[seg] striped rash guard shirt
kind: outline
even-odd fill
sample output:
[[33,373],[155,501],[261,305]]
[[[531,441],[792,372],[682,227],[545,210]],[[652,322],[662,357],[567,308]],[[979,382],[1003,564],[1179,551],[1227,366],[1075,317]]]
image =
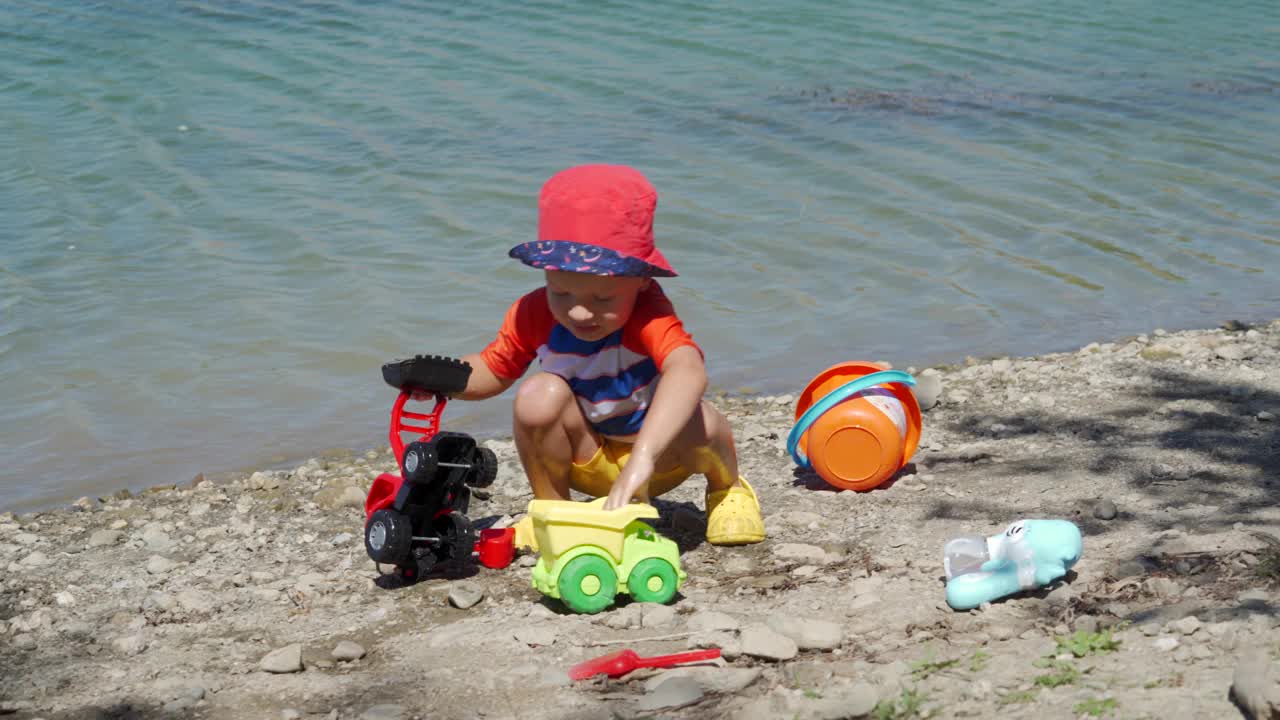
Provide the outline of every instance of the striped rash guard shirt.
[[665,359],[676,348],[689,345],[701,352],[676,315],[672,305],[655,280],[639,293],[632,315],[624,327],[602,339],[588,342],[579,339],[555,320],[549,307],[545,288],[540,288],[521,297],[509,309],[497,337],[480,353],[484,363],[500,378],[513,379],[521,377],[534,359],[538,358],[542,370],[563,378],[571,388],[588,422],[601,435],[620,438],[632,436],[639,432],[652,397]]

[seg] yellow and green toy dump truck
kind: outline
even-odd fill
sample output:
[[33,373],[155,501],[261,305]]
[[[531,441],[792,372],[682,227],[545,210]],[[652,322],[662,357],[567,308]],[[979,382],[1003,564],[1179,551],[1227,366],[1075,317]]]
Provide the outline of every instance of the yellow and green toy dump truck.
[[587,503],[570,501],[534,500],[528,504],[535,537],[541,555],[532,573],[533,586],[542,593],[560,600],[575,613],[594,614],[609,607],[619,592],[630,594],[636,601],[666,603],[673,598],[686,576],[680,566],[678,548],[675,542],[660,535],[640,518],[658,518],[658,511],[649,504],[633,504],[611,511],[603,511],[604,497]]

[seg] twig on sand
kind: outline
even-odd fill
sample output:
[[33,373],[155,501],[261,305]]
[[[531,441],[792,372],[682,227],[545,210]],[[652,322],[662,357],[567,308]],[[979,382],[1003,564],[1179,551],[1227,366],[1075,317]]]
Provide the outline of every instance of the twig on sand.
[[1250,531],[1250,535],[1272,547],[1280,547],[1280,538],[1278,538],[1273,534],[1262,531]]
[[598,646],[631,643],[686,638],[708,632],[704,630],[699,631],[691,631],[641,638],[620,639],[595,641],[589,642],[587,646]]

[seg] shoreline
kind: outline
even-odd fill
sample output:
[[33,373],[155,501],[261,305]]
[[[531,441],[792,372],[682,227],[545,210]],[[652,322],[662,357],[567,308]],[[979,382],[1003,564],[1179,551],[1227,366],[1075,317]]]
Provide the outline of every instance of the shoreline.
[[[62,493],[0,506],[0,512],[24,513],[49,511],[68,507],[87,498],[95,500],[120,494],[124,491],[134,494],[191,484],[201,478],[224,482],[248,476],[257,471],[279,472],[297,466],[312,458],[327,461],[338,461],[373,451],[386,451],[387,445],[380,440],[377,444],[319,447],[282,457],[277,454],[270,458],[228,468],[197,471],[190,477],[155,483],[133,485],[103,481],[103,488],[88,495],[81,495],[75,492]],[[711,398],[750,398],[762,395],[798,394],[807,380],[800,380],[791,388],[784,387],[787,383],[780,381],[757,386],[741,383],[710,384],[706,395]],[[958,357],[937,358],[933,365],[910,360],[899,362],[891,359],[862,357],[857,359],[891,362],[893,366],[913,370],[917,369],[950,370],[962,367],[968,362],[989,362],[1000,357],[1015,357],[1011,355],[966,354]],[[481,440],[510,440],[510,428],[505,423],[480,420],[477,424],[464,423],[456,428]],[[1243,320],[1231,319],[1221,322],[1218,329],[1235,324],[1266,326],[1272,319],[1260,313]],[[485,402],[491,406],[477,413],[480,417],[505,414],[493,409],[493,404],[509,405],[510,398],[498,397]],[[1144,334],[1123,334],[1111,339],[1094,340],[1091,344],[1124,343]],[[1070,352],[1074,348],[1066,346],[1016,357],[1038,357]],[[1172,328],[1169,333],[1201,333],[1214,331],[1205,327]],[[380,428],[376,434],[380,438],[385,436],[385,429]],[[385,389],[379,382],[370,386]],[[814,366],[812,374],[822,369]],[[446,425],[453,427],[446,416]],[[395,396],[389,396],[388,406]]]
[[[0,712],[18,720],[120,717],[400,719],[419,718],[694,718],[952,717],[1234,717],[1229,690],[1264,704],[1280,687],[1280,663],[1255,651],[1280,642],[1280,320],[1248,329],[1153,333],[1118,343],[1093,343],[1073,352],[969,362],[940,369],[941,400],[924,415],[925,434],[913,462],[894,481],[868,493],[839,492],[793,465],[783,449],[795,395],[722,397],[723,409],[734,423],[742,471],[759,493],[770,537],[761,545],[721,548],[704,543],[703,483],[697,477],[659,500],[658,530],[678,542],[689,578],[670,607],[623,602],[597,616],[573,615],[529,586],[529,555],[502,571],[462,566],[406,588],[387,583],[368,560],[361,538],[363,496],[375,474],[395,466],[388,453],[371,450],[339,462],[312,458],[294,467],[48,511],[0,514]],[[1026,516],[1070,519],[1084,532],[1084,554],[1065,581],[964,613],[944,603],[940,549],[950,536],[993,533]],[[568,683],[568,666],[626,646],[651,656],[699,646],[720,647],[723,661],[695,668],[639,671],[617,681]],[[488,441],[499,457],[498,479],[470,513],[478,525],[511,523],[531,498],[510,440]]]

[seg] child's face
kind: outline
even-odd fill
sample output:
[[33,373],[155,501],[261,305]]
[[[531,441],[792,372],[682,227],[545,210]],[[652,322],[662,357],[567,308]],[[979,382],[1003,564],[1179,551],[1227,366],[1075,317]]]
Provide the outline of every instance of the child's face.
[[600,340],[623,327],[631,316],[638,295],[650,282],[650,278],[604,276],[547,269],[545,275],[549,305],[554,318],[580,340],[589,341]]

